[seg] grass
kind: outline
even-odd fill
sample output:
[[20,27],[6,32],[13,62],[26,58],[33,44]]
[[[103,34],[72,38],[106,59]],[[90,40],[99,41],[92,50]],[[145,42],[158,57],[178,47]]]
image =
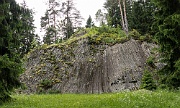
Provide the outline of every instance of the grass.
[[3,108],[180,108],[180,92],[159,91],[151,92],[152,91],[142,90],[138,90],[140,91],[128,92],[113,93],[107,94],[53,94],[33,95],[14,95],[12,96],[14,100],[11,102],[6,103],[1,106],[0,107]]

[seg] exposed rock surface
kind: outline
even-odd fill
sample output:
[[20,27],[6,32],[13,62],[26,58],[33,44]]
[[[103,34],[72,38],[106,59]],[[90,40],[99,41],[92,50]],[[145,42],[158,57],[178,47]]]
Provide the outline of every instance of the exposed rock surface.
[[27,89],[26,89],[21,92],[30,93],[43,92],[54,91],[58,91],[62,93],[93,93],[112,92],[116,92],[127,89],[131,90],[134,89],[138,89],[140,85],[141,80],[143,71],[147,65],[146,62],[147,58],[151,55],[151,49],[157,46],[155,44],[137,41],[132,39],[128,41],[121,44],[116,44],[112,46],[102,45],[97,45],[89,44],[88,39],[82,39],[75,42],[70,45],[66,45],[62,47],[56,45],[46,48],[37,49],[31,52],[28,56],[25,65],[26,70],[24,74],[22,74],[20,78],[21,82],[26,84]]

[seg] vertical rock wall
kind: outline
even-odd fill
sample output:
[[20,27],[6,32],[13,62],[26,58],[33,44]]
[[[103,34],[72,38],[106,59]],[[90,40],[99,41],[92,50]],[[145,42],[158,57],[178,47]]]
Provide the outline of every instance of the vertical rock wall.
[[124,43],[120,44],[116,44],[112,46],[102,45],[93,45],[88,43],[88,39],[82,39],[70,45],[60,46],[55,45],[48,48],[43,48],[32,51],[27,58],[27,62],[25,64],[26,70],[24,74],[22,74],[20,80],[26,85],[27,89],[21,91],[27,93],[47,92],[56,91],[63,93],[93,93],[112,92],[116,92],[121,91],[127,89],[131,90],[139,88],[142,76],[143,71],[146,66],[146,59],[151,55],[150,50],[155,47],[157,47],[156,45],[144,42],[140,42],[135,40],[130,40]]

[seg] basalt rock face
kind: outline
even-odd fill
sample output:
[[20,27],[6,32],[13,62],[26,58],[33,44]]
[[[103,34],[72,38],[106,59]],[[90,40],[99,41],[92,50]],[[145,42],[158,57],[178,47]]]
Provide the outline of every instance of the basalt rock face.
[[57,91],[63,93],[93,93],[112,92],[116,92],[124,90],[129,89],[129,90],[138,89],[140,85],[142,76],[144,70],[147,65],[146,62],[147,58],[151,55],[151,49],[158,46],[151,43],[137,41],[132,39],[124,43],[116,44],[112,46],[104,45],[94,45],[90,43],[88,39],[81,39],[69,45],[65,45],[61,47],[57,45],[51,46],[47,48],[43,48],[37,49],[31,52],[27,57],[27,61],[24,65],[26,69],[25,73],[21,74],[20,81],[26,85],[27,89],[20,91],[26,93],[31,93],[44,92]]

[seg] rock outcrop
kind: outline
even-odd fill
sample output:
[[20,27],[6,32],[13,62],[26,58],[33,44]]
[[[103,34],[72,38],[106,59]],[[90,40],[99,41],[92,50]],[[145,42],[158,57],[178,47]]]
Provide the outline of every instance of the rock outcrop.
[[136,40],[130,39],[129,41],[122,43],[116,44],[112,46],[104,45],[96,45],[89,43],[88,38],[84,38],[71,43],[70,45],[62,45],[64,46],[56,45],[52,45],[47,47],[45,46],[41,48],[35,50],[30,53],[27,57],[27,62],[24,64],[26,69],[25,73],[21,74],[20,81],[26,85],[27,89],[21,91],[27,93],[47,92],[56,91],[62,93],[93,93],[112,92],[116,92],[128,89],[129,90],[138,89],[140,86],[142,75],[144,70],[147,65],[146,62],[147,58],[151,55],[151,49],[158,46],[152,43],[142,42]]

